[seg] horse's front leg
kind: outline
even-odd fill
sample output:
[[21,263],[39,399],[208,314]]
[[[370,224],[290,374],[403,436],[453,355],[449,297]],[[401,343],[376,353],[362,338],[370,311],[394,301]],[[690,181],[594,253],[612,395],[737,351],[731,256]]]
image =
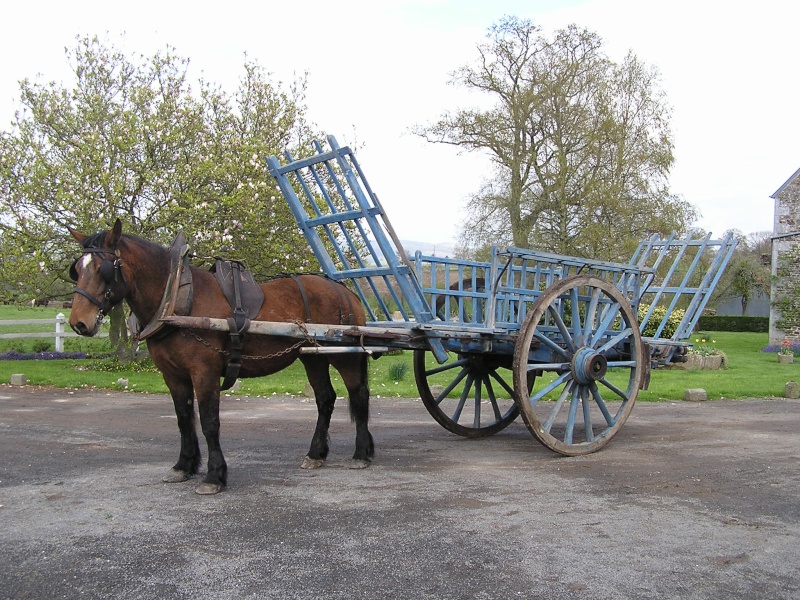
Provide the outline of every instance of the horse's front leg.
[[227,467],[220,444],[220,421],[219,417],[220,395],[220,386],[218,377],[208,381],[204,381],[202,386],[195,382],[201,426],[208,447],[208,471],[202,482],[196,489],[196,493],[206,495],[220,493],[227,483]]
[[163,478],[163,482],[172,483],[183,482],[198,472],[201,457],[199,443],[195,427],[194,412],[194,392],[190,382],[180,382],[170,381],[166,383],[170,390],[174,405],[181,440],[179,458],[168,474]]
[[329,451],[329,427],[336,400],[336,394],[330,380],[328,360],[318,357],[309,356],[301,358],[305,368],[309,382],[314,392],[318,413],[318,418],[308,453],[301,464],[302,469],[313,469],[320,468],[324,463]]

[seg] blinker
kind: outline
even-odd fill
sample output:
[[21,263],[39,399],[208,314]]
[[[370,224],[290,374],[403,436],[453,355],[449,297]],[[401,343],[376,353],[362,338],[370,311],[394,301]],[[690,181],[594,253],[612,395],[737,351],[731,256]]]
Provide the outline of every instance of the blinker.
[[[115,273],[116,269],[115,262],[105,259],[101,264],[99,270],[99,275],[104,282],[109,284],[113,283],[116,279]],[[78,281],[79,275],[76,268],[79,258],[74,261],[70,266],[69,271],[69,275],[70,279],[76,282]]]
[[107,283],[113,283],[115,279],[115,266],[113,262],[109,260],[104,260],[101,265],[99,271],[100,277]]
[[76,282],[78,281],[78,275],[76,267],[77,263],[79,259],[76,259],[70,266],[69,271],[69,275],[70,279]]

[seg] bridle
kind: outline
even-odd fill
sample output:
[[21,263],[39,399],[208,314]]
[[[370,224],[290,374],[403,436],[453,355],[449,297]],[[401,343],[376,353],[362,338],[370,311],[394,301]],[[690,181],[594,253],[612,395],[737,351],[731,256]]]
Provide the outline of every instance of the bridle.
[[[121,268],[122,262],[118,251],[107,248],[90,247],[84,249],[82,255],[71,264],[69,271],[69,276],[74,281],[78,281],[77,263],[85,254],[93,254],[110,255],[113,259],[105,258],[99,268],[100,278],[105,282],[105,288],[102,298],[99,300],[82,288],[76,286],[75,292],[85,297],[99,309],[97,321],[101,321],[115,305],[124,298],[127,292],[127,286]],[[124,286],[122,290],[119,289],[120,285]]]

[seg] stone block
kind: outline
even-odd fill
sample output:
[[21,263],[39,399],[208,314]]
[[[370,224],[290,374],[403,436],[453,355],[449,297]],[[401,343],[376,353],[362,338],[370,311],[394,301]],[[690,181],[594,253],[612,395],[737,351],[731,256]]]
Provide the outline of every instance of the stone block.
[[699,402],[708,400],[706,390],[697,388],[699,389],[689,389],[685,390],[684,397],[685,401]]
[[793,381],[788,381],[785,386],[785,397],[791,399],[796,399],[800,398],[800,387],[797,382]]
[[12,374],[10,380],[11,385],[19,386],[23,386],[27,385],[27,380],[25,374]]

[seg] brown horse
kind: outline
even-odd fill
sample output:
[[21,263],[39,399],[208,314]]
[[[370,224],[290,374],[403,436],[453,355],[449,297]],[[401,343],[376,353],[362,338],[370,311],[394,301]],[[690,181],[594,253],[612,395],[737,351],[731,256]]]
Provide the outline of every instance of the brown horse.
[[[231,339],[227,333],[166,327],[156,335],[146,338],[150,355],[162,374],[173,399],[181,438],[179,459],[163,481],[181,483],[197,473],[201,458],[194,420],[194,400],[196,396],[201,426],[208,447],[208,468],[206,476],[196,490],[200,494],[217,494],[226,485],[227,467],[220,445],[219,429],[220,377],[224,374],[230,357]],[[90,236],[69,231],[83,247],[83,254],[74,264],[71,274],[77,283],[69,324],[79,335],[92,336],[97,332],[104,317],[115,304],[125,300],[139,323],[151,323],[160,306],[171,273],[169,248],[123,233],[118,219],[113,228]],[[357,426],[353,467],[367,467],[374,454],[373,439],[368,429],[369,401],[366,354],[300,354],[297,340],[287,337],[249,334],[245,336],[239,377],[263,376],[282,370],[300,358],[316,397],[318,418],[308,454],[300,467],[319,468],[328,455],[328,431],[336,397],[330,378],[329,365],[338,370],[349,393],[350,416]],[[277,279],[261,284],[265,300],[254,320],[278,322],[307,321],[326,324],[340,324],[346,314],[354,325],[364,325],[365,314],[357,297],[340,284],[316,275],[302,275],[295,278]],[[213,274],[191,266],[193,297],[190,316],[229,318],[233,312]]]

